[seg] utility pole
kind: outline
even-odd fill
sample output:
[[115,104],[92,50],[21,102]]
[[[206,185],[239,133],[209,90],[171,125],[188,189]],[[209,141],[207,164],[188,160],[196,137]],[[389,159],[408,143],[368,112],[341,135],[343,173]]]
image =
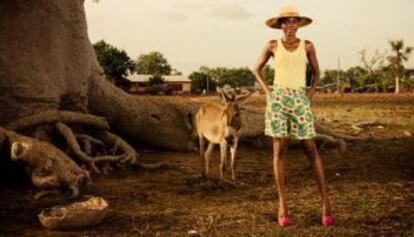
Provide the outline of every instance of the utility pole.
[[337,88],[337,93],[340,93],[340,79],[341,75],[340,66],[340,57],[338,57],[338,61],[337,64],[338,62],[337,67],[338,65],[337,74],[337,78],[336,82]]
[[209,77],[206,73],[206,93],[208,96],[209,90]]

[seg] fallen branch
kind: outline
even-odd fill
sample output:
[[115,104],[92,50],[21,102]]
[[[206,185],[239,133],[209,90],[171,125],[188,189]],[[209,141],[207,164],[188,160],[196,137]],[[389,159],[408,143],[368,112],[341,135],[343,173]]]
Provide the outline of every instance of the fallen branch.
[[321,140],[325,143],[327,143],[335,145],[340,148],[338,149],[342,152],[346,151],[347,145],[347,143],[342,139],[337,139],[331,136],[324,134],[317,134],[316,140]]
[[342,139],[346,141],[355,141],[368,140],[371,138],[368,136],[359,136],[357,137],[344,134],[336,132],[331,129],[330,129],[327,127],[318,123],[314,125],[315,126],[318,134],[322,134],[331,136],[333,137]]

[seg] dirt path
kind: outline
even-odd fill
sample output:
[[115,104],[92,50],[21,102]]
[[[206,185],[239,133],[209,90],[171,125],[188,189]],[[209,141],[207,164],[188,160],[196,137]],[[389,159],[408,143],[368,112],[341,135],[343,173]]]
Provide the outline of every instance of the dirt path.
[[276,207],[277,199],[273,184],[272,167],[270,150],[240,149],[240,182],[236,184],[224,183],[214,178],[218,176],[218,155],[216,151],[212,164],[213,178],[207,179],[198,178],[200,163],[196,153],[159,152],[142,154],[144,161],[163,161],[175,167],[151,172],[135,171],[119,172],[95,179],[94,184],[84,193],[102,196],[108,200],[112,207],[112,213],[105,223],[95,228],[70,232],[48,231],[41,227],[36,216],[42,208],[50,206],[62,200],[45,199],[41,201],[32,201],[33,191],[28,187],[5,186],[1,188],[0,215],[0,236],[187,236],[188,230],[195,230],[203,236],[320,236],[332,234],[336,236],[407,236],[414,231],[414,164],[413,159],[414,139],[384,141],[354,145],[346,155],[330,150],[321,151],[326,167],[326,172],[338,222],[335,228],[328,230],[319,225],[320,216],[319,195],[307,161],[302,152],[296,149],[290,149],[287,165],[287,175],[289,206],[293,215],[294,225],[286,230],[279,229],[276,224]]

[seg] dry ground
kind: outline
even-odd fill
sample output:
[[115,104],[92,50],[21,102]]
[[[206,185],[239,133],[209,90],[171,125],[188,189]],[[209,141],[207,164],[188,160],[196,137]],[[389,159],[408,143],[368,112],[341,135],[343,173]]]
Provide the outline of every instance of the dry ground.
[[[200,161],[196,153],[182,153],[141,149],[143,161],[149,162],[160,161],[168,163],[174,167],[150,172],[139,170],[119,171],[109,175],[95,178],[92,186],[83,193],[101,196],[108,200],[112,208],[111,215],[101,226],[77,231],[47,231],[38,224],[37,215],[41,209],[64,201],[51,197],[40,200],[31,200],[34,192],[29,185],[0,185],[0,236],[187,236],[188,231],[194,230],[202,236],[414,236],[414,138],[405,137],[404,132],[414,133],[414,95],[395,96],[391,95],[319,95],[314,102],[314,110],[319,120],[325,122],[337,130],[352,133],[350,125],[357,122],[366,121],[375,122],[374,126],[368,128],[363,132],[370,133],[382,139],[374,141],[353,143],[344,154],[332,149],[322,149],[321,153],[324,160],[327,179],[337,221],[335,228],[326,229],[320,226],[320,198],[308,163],[300,148],[290,148],[287,164],[287,181],[289,204],[295,225],[286,229],[280,229],[277,225],[277,197],[273,183],[271,149],[258,149],[242,146],[239,153],[239,163],[240,179],[238,183],[221,182],[215,178],[218,174],[218,148],[211,165],[213,178],[200,179]],[[248,103],[259,108],[263,106],[263,100],[255,97]],[[200,98],[187,98],[184,100],[200,102]]]

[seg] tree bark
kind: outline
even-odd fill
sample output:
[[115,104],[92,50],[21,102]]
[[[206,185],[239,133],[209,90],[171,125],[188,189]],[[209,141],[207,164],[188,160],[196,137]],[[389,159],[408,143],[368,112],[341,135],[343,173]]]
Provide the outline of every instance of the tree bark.
[[88,37],[86,19],[82,1],[52,0],[38,0],[34,1],[18,0],[1,0],[0,5],[0,78],[0,125],[4,125],[32,114],[48,110],[68,110],[87,113],[91,113],[103,116],[109,121],[112,129],[124,136],[153,146],[177,150],[186,150],[192,146],[190,140],[191,130],[184,115],[173,104],[157,101],[144,97],[132,96],[127,94],[113,85],[104,78],[102,71],[96,60],[94,52]]

